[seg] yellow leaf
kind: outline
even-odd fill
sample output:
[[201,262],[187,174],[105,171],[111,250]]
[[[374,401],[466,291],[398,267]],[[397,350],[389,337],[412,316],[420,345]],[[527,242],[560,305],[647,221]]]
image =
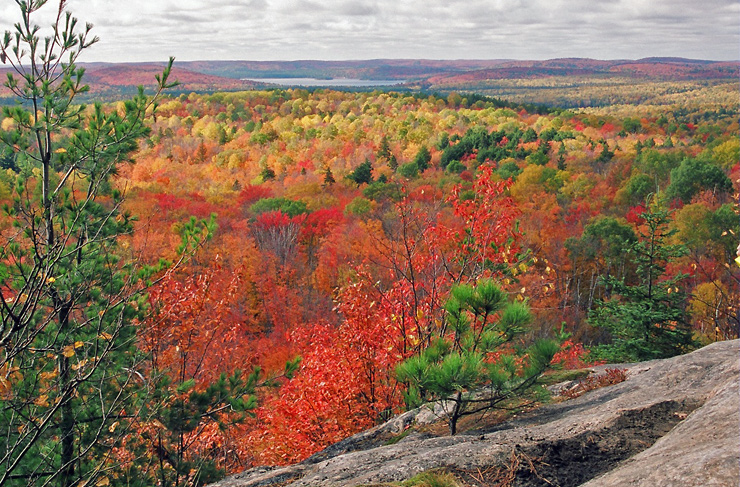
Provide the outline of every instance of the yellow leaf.
[[41,396],[40,396],[34,400],[34,404],[40,407],[47,407],[49,404],[48,399],[48,395],[43,395]]
[[110,485],[110,480],[106,477],[102,477],[96,484],[95,483],[96,487],[101,487]]
[[46,282],[50,284],[55,282],[57,280],[53,277],[48,277]]
[[110,340],[114,337],[112,335],[106,332],[104,332],[100,334],[99,337],[100,338],[104,340]]
[[82,360],[75,364],[71,365],[71,367],[70,368],[75,371],[76,371],[85,366],[87,362],[87,360]]
[[49,380],[54,378],[58,376],[58,371],[56,368],[55,370],[48,372],[42,372],[39,377],[43,380]]
[[76,341],[74,345],[74,348],[77,349],[82,348],[84,346],[84,342],[80,341]]
[[70,358],[74,356],[75,354],[74,348],[70,345],[65,347],[62,353],[65,357]]
[[16,126],[15,121],[11,118],[4,118],[1,125],[2,130],[7,131],[13,130]]
[[54,151],[54,152],[58,154],[62,153],[66,153],[67,152],[65,148],[59,148]]

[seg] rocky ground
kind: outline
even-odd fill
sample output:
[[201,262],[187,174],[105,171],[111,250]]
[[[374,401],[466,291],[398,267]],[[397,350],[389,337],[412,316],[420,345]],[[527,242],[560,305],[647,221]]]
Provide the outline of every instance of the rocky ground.
[[[426,408],[404,414],[383,425],[345,440],[297,465],[275,468],[256,468],[228,478],[212,487],[303,486],[340,486],[375,485],[407,479],[421,472],[442,469],[454,475],[462,485],[475,486],[685,486],[740,486],[740,340],[716,343],[684,356],[623,366],[627,371],[627,380],[619,384],[591,391],[578,398],[553,404],[498,425],[475,428],[453,437],[418,433],[418,426],[436,421],[438,415]],[[392,442],[411,425],[418,425],[398,442]]]

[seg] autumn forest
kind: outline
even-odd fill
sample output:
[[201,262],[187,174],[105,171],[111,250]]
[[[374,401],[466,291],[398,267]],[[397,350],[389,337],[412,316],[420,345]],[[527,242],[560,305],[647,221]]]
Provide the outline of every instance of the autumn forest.
[[[735,263],[739,226],[737,204],[740,152],[736,83],[727,78],[679,79],[654,71],[614,100],[604,95],[605,78],[529,77],[518,70],[505,78],[463,77],[429,89],[359,91],[266,87],[187,91],[166,68],[157,89],[125,101],[63,106],[64,116],[50,106],[80,93],[85,80],[73,71],[34,91],[9,80],[3,101],[0,201],[2,315],[0,377],[3,483],[26,486],[29,477],[60,485],[201,485],[252,466],[294,463],[425,401],[456,396],[455,414],[467,412],[463,393],[486,385],[498,391],[485,407],[508,407],[515,396],[548,401],[536,388],[540,375],[595,363],[638,361],[681,354],[715,341],[739,337],[740,269]],[[34,111],[12,99],[43,100]],[[101,398],[116,395],[109,408]]]

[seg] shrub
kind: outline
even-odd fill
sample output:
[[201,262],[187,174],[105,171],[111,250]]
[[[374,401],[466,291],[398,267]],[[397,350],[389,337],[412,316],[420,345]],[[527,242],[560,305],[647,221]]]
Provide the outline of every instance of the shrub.
[[626,380],[626,370],[617,368],[607,368],[603,374],[591,375],[581,380],[574,386],[561,392],[560,395],[572,399],[580,396],[592,390],[620,383]]

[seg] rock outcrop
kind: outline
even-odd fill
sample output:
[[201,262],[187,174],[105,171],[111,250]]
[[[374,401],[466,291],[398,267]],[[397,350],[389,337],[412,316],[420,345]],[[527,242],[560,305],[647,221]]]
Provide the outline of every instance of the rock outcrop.
[[394,444],[383,445],[410,425],[437,420],[434,413],[423,409],[401,415],[388,423],[345,440],[297,465],[275,468],[256,468],[223,480],[213,487],[302,486],[357,486],[405,480],[423,471],[445,468],[467,485],[495,485],[505,477],[514,486],[687,486],[740,486],[740,340],[714,344],[683,356],[623,366],[627,371],[627,381],[592,391],[578,398],[546,406],[515,420],[451,437],[431,437],[413,433]]

